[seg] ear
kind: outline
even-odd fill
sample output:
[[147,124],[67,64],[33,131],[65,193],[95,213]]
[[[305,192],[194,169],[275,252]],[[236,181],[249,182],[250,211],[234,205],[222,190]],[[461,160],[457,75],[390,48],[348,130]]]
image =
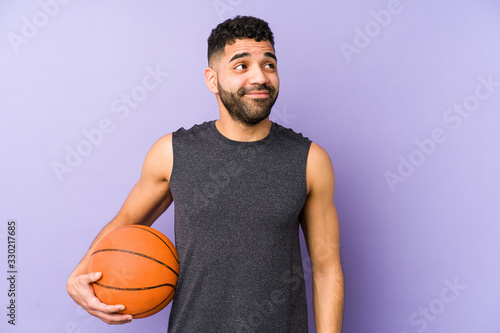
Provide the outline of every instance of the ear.
[[217,84],[217,72],[213,69],[211,67],[207,67],[205,71],[205,81],[207,86],[209,90],[216,94],[219,93],[218,87]]

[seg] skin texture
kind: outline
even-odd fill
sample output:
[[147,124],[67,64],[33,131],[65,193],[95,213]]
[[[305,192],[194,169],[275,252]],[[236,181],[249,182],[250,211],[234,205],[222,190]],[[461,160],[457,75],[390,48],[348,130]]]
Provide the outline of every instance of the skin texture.
[[[210,61],[210,67],[205,70],[205,79],[208,89],[215,94],[221,115],[215,124],[220,133],[232,140],[248,142],[262,139],[268,135],[271,127],[269,112],[279,92],[279,79],[274,48],[268,41],[257,42],[251,39],[237,39],[234,43],[226,45],[224,52],[214,56]],[[339,224],[336,210],[333,200],[335,180],[332,164],[326,151],[313,142],[308,155],[306,173],[308,194],[306,202],[301,213],[301,223],[311,261],[313,278],[313,303],[317,333],[341,332],[344,296],[344,280],[340,261]],[[94,295],[91,283],[100,279],[100,272],[87,274],[88,259],[93,248],[101,238],[111,231],[119,227],[132,224],[150,225],[169,207],[173,200],[170,191],[169,182],[173,164],[172,135],[168,134],[157,141],[152,147],[146,156],[140,178],[128,196],[116,217],[102,229],[79,264],[68,279],[67,290],[71,297],[81,306],[91,314],[110,324],[123,324],[131,321],[131,316],[115,313],[122,309],[123,305],[109,305],[101,303]]]

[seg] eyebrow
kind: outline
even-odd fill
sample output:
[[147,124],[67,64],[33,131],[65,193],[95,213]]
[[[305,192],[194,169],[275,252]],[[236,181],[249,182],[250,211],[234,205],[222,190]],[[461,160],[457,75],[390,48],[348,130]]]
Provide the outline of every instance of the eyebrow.
[[[238,59],[245,57],[250,57],[251,55],[250,53],[246,52],[242,53],[240,53],[233,56],[233,57],[228,61],[231,62]],[[271,52],[267,52],[263,54],[267,57],[269,57],[277,61],[277,57]]]

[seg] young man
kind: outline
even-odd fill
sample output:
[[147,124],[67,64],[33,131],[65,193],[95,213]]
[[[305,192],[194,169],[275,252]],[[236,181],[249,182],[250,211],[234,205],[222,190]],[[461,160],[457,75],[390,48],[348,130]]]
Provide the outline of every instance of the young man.
[[102,304],[95,296],[91,284],[102,276],[99,272],[87,274],[88,259],[93,247],[107,233],[121,226],[133,224],[151,225],[175,200],[175,222],[176,244],[180,261],[180,273],[169,321],[169,332],[308,332],[306,296],[299,243],[299,223],[303,229],[312,265],[313,303],[317,332],[341,332],[344,290],[342,269],[340,264],[338,219],[333,201],[334,173],[328,154],[319,146],[301,135],[270,121],[268,117],[279,93],[279,81],[273,35],[266,22],[252,17],[237,17],[222,23],[213,31],[208,41],[209,66],[205,71],[206,85],[216,96],[220,112],[220,119],[194,126],[190,130],[181,129],[158,140],[147,154],[140,179],[134,187],[117,215],[97,236],[87,253],[69,278],[67,288],[70,295],[80,306],[109,324],[123,324],[131,321],[131,315],[116,314],[123,306]]

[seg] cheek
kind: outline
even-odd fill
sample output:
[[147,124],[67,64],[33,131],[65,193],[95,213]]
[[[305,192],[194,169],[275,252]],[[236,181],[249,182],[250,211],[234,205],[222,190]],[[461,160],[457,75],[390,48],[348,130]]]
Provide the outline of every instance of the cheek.
[[273,86],[274,86],[278,89],[279,89],[280,81],[279,82],[279,77],[277,74],[273,76],[270,80]]
[[226,91],[234,92],[243,87],[245,83],[244,79],[240,76],[229,75],[225,75],[220,77],[220,81],[219,82]]

